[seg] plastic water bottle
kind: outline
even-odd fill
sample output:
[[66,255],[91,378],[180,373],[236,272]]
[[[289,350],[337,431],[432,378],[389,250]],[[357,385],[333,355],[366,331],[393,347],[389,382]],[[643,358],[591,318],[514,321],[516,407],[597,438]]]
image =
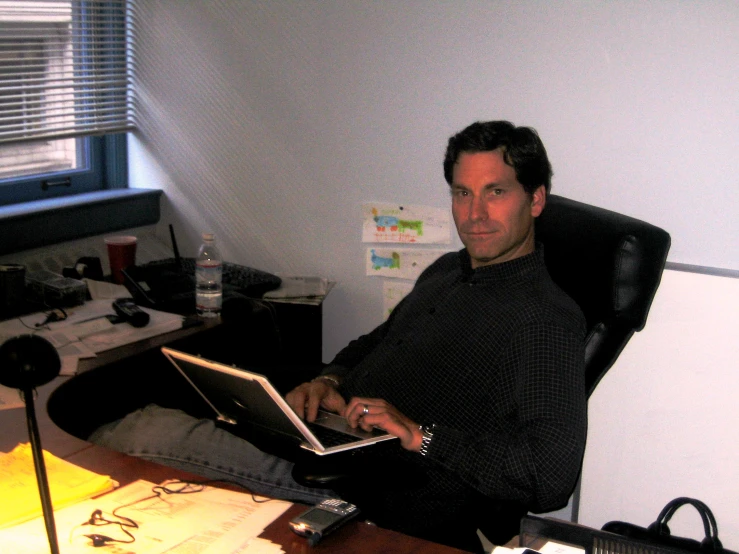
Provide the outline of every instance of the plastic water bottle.
[[218,317],[222,304],[222,259],[220,253],[215,244],[215,238],[213,234],[205,233],[202,236],[203,242],[197,255],[195,275],[196,283],[196,310],[198,315],[206,317]]

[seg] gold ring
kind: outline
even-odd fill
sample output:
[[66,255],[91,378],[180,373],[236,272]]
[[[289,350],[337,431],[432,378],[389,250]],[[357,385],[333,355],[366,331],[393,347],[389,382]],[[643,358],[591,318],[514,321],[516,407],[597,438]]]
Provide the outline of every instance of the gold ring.
[[365,404],[363,408],[363,415],[365,415],[369,414],[369,409],[368,405]]

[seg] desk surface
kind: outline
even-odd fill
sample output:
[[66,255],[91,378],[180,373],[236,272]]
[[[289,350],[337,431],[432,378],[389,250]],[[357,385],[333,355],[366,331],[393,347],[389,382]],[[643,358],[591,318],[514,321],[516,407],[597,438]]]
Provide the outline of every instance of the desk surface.
[[[454,554],[462,551],[357,521],[352,521],[323,540],[317,548],[326,553],[363,554],[370,552],[397,553]],[[93,445],[89,446],[66,458],[71,462],[91,470],[110,474],[123,485],[141,479],[158,482],[173,478],[201,480],[200,477]],[[307,554],[320,551],[315,548],[310,548],[305,539],[296,535],[289,529],[288,521],[306,509],[306,506],[296,504],[266,528],[260,536],[281,545],[287,554]]]
[[193,318],[194,324],[176,330],[151,337],[132,343],[98,353],[96,357],[80,359],[78,363],[78,374],[83,372],[117,362],[142,352],[155,349],[174,341],[184,339],[221,325],[221,318],[203,318],[199,319]]
[[[289,529],[288,521],[306,509],[306,506],[296,504],[266,528],[260,536],[281,545],[286,554],[307,554],[319,551],[327,553],[348,554],[373,552],[396,553],[454,554],[462,551],[384,529],[358,521],[353,521],[324,539],[317,548],[310,548],[305,539],[296,535]],[[96,472],[112,475],[122,486],[141,478],[156,483],[173,478],[200,480],[200,477],[93,445],[83,444],[71,454],[65,457],[68,461]],[[5,413],[0,413],[0,423],[14,435],[16,430],[5,427]],[[22,411],[17,409],[5,411]]]
[[[93,445],[67,434],[56,426],[48,416],[44,407],[51,392],[69,377],[59,377],[40,388],[37,403],[37,415],[43,448],[59,457],[96,472],[110,475],[122,485],[141,479],[158,482],[173,478],[201,479],[190,474]],[[317,552],[350,554],[371,552],[400,553],[449,554],[463,552],[456,549],[408,536],[359,521],[352,521],[326,538],[315,548],[308,547],[307,540],[296,535],[289,529],[288,521],[307,507],[302,505],[294,505],[267,528],[261,536],[281,545],[287,554],[310,554]],[[8,452],[19,443],[28,441],[24,408],[0,410],[0,450]]]

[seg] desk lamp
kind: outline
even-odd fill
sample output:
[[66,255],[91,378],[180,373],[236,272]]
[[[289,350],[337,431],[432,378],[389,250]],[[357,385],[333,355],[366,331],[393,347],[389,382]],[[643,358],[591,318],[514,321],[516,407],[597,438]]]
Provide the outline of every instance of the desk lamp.
[[51,499],[38,426],[34,405],[34,389],[49,382],[59,374],[61,365],[59,356],[56,350],[47,340],[35,335],[22,335],[6,341],[0,348],[0,384],[20,390],[26,406],[26,415],[29,435],[42,508],[51,554],[59,554],[57,538]]

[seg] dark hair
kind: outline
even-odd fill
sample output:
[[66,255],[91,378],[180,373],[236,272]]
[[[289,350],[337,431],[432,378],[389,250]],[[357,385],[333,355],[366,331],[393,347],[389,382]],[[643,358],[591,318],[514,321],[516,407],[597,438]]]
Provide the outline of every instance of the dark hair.
[[502,148],[504,162],[514,168],[518,181],[527,193],[532,194],[539,186],[544,185],[548,194],[551,186],[552,169],[544,146],[536,131],[528,127],[517,127],[507,121],[491,121],[487,122],[475,122],[449,139],[444,161],[444,175],[448,184],[452,184],[453,169],[460,155],[465,152],[471,153],[491,151]]

